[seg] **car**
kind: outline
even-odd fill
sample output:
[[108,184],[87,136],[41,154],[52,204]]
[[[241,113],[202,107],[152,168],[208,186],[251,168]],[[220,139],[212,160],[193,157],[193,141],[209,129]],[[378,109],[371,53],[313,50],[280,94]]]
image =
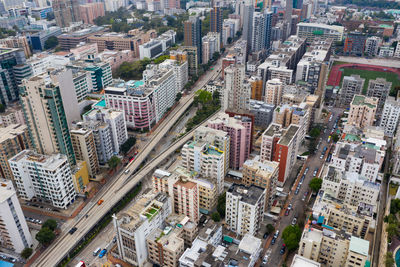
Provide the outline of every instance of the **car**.
[[299,188],[296,188],[295,193],[295,195],[298,195],[299,191]]
[[290,209],[286,209],[285,214],[285,216],[288,216],[290,211]]
[[317,174],[319,169],[318,167],[314,170],[313,174],[314,178]]
[[115,236],[112,241],[114,243],[116,243],[117,239]]
[[100,258],[101,258],[107,253],[107,249],[104,249],[100,252],[99,257]]
[[305,174],[303,174],[300,180],[301,180],[301,181],[305,179]]
[[281,248],[280,253],[282,256],[285,252],[286,250],[286,246],[284,243]]
[[129,174],[130,170],[128,169],[124,171],[125,174]]
[[304,201],[306,200],[306,197],[304,195],[301,200]]
[[268,237],[268,233],[266,233],[263,235],[263,239],[266,239]]
[[267,264],[268,263],[269,255],[265,255],[262,262],[263,264]]
[[320,159],[323,159],[324,155],[324,153],[322,153],[320,157]]
[[304,174],[305,176],[308,172],[309,170],[309,167],[306,167],[305,172],[304,170]]
[[294,217],[291,223],[293,227],[297,222],[297,219],[298,218]]
[[74,227],[70,229],[69,234],[71,234],[71,235],[75,233],[77,229],[78,228]]
[[13,264],[14,263],[17,261],[15,258],[10,258],[10,260]]
[[274,238],[278,238],[280,232],[278,229],[274,235]]
[[99,246],[94,252],[93,250],[93,256],[96,256],[100,253],[101,249]]
[[276,241],[276,240],[275,236],[273,239],[272,237],[271,244],[272,245],[274,245]]
[[293,206],[292,204],[289,204],[288,207],[289,210],[291,210]]
[[327,150],[327,147],[325,146],[323,149],[324,154]]
[[105,200],[101,199],[96,203],[99,205],[101,205],[104,201]]

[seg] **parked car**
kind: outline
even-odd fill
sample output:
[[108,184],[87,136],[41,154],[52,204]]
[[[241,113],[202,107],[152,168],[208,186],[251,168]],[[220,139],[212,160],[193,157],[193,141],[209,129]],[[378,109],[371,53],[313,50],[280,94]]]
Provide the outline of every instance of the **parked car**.
[[99,246],[94,252],[93,250],[93,256],[96,256],[100,253],[101,249]]
[[317,174],[319,169],[318,167],[314,170],[313,174],[314,178]]
[[274,235],[274,238],[278,238],[280,232],[278,229]]
[[263,239],[266,239],[268,237],[268,233],[266,233],[263,235]]
[[276,241],[276,240],[275,236],[273,239],[272,237],[271,244],[272,245],[274,245]]
[[294,226],[297,222],[297,218],[295,217],[294,217],[291,224]]
[[282,256],[285,252],[286,250],[286,246],[284,243],[281,248],[280,253]]
[[296,188],[295,193],[295,195],[298,195],[299,191],[299,188]]
[[74,227],[70,229],[69,234],[71,234],[71,235],[75,233],[77,229],[78,228]]
[[305,171],[304,172],[305,176],[308,172],[309,170],[309,167],[306,167]]
[[104,249],[100,252],[99,257],[100,258],[101,258],[107,253],[107,249]]
[[290,211],[289,209],[286,209],[285,214],[285,216],[288,216]]

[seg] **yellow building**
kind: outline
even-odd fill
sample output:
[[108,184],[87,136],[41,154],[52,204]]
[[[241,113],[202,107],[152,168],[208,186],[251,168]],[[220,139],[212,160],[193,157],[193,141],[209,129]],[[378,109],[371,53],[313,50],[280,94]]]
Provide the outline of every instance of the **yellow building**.
[[73,179],[74,185],[76,192],[81,193],[83,193],[84,192],[86,187],[89,182],[89,174],[87,164],[85,161],[77,161],[77,163],[75,168],[73,171]]
[[254,77],[254,76],[250,78],[249,82],[251,86],[251,99],[258,100],[264,100],[262,99],[263,87],[263,82],[261,78],[259,77]]

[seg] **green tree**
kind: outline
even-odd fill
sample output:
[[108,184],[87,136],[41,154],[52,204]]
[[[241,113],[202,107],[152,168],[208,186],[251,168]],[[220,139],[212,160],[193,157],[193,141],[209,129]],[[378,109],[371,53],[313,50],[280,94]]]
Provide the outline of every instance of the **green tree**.
[[309,185],[310,189],[314,192],[318,192],[322,185],[322,179],[318,178],[313,178],[309,183]]
[[386,228],[386,232],[388,233],[388,237],[391,238],[398,235],[399,233],[397,223],[393,223],[389,224]]
[[170,58],[169,55],[162,55],[153,60],[154,65],[155,64],[159,64],[165,61],[165,60]]
[[114,169],[120,164],[121,160],[120,158],[116,156],[112,156],[108,161],[108,165],[110,169]]
[[0,103],[0,113],[1,113],[5,112],[6,108],[3,104]]
[[282,238],[284,241],[289,252],[296,250],[298,248],[300,239],[301,239],[301,231],[298,225],[293,226],[291,225],[285,228],[282,234]]
[[209,92],[205,90],[198,90],[195,94],[195,100],[197,100],[197,102],[203,105],[204,105],[212,101],[212,94]]
[[53,240],[54,240],[55,236],[54,232],[50,229],[46,227],[42,227],[40,231],[36,234],[35,238],[39,241],[39,243],[45,246],[49,245]]
[[394,216],[396,215],[390,214],[384,217],[384,222],[386,223],[393,224],[391,223],[396,223],[397,221],[396,217]]
[[273,225],[271,224],[267,224],[266,227],[266,232],[268,235],[274,232],[275,229]]
[[393,255],[394,254],[390,251],[389,250],[385,256],[385,267],[394,267],[395,265],[395,261]]
[[310,132],[309,135],[314,138],[316,138],[320,135],[321,131],[319,128],[314,127]]
[[121,78],[125,80],[141,80],[143,72],[148,64],[151,63],[151,59],[145,58],[142,60],[131,62],[123,62],[117,70],[115,71],[114,76]]
[[28,259],[31,255],[33,251],[32,248],[24,248],[21,253],[21,257],[25,259]]
[[[215,61],[220,57],[220,53],[218,52],[214,52],[212,57],[213,61]],[[211,65],[211,62],[210,63]]]
[[219,213],[217,212],[213,212],[215,213],[212,213],[211,217],[214,222],[219,222],[221,219],[221,217]]
[[175,102],[177,102],[181,99],[182,95],[181,91],[180,93],[179,91],[176,96]]
[[59,44],[58,39],[56,36],[51,36],[45,41],[44,46],[45,49],[50,49],[54,48]]
[[227,39],[228,44],[231,44],[232,43],[232,39],[233,38],[229,37]]
[[53,231],[57,228],[57,221],[53,219],[49,219],[47,220],[43,223],[42,228],[46,228],[46,227]]
[[316,145],[317,147],[316,140],[314,139],[310,139],[312,140],[309,140],[308,146],[308,150],[309,154],[314,154],[314,153],[316,149]]
[[339,135],[337,134],[333,134],[331,137],[334,143],[338,142],[339,140]]
[[130,137],[122,144],[120,148],[122,153],[125,154],[136,144],[136,138],[132,136]]
[[400,199],[395,199],[391,201],[390,206],[390,213],[395,215],[396,214],[400,211]]
[[217,210],[221,217],[222,218],[226,217],[225,216],[226,200],[226,193],[221,194],[218,198],[217,205]]

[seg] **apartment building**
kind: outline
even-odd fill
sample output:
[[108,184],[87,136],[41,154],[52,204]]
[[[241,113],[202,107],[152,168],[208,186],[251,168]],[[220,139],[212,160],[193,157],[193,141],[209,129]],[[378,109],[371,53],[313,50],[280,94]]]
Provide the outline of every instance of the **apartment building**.
[[245,160],[249,157],[251,149],[252,143],[252,122],[249,117],[241,116],[230,117],[228,114],[220,112],[215,118],[207,122],[207,127],[214,129],[223,131],[227,133],[230,139],[229,151],[229,167],[236,170],[241,168]]
[[217,223],[211,220],[208,220],[199,231],[198,236],[195,238],[201,240],[215,247],[219,246],[221,243],[223,239],[223,237],[222,224],[217,222]]
[[361,203],[356,207],[344,204],[341,200],[335,198],[328,193],[321,190],[318,194],[317,198],[312,209],[313,211],[313,218],[324,225],[343,231],[351,235],[364,239],[369,232],[373,233],[376,227],[376,223],[374,216],[373,207],[365,203]]
[[150,129],[155,124],[159,122],[167,111],[175,102],[176,96],[179,91],[178,88],[177,76],[172,68],[166,68],[157,65],[149,64],[143,74],[143,81],[137,81],[129,82],[119,87],[107,87],[105,91],[105,99],[107,107],[122,110],[125,116],[127,126],[134,128],[145,129]]
[[260,76],[251,76],[249,80],[249,81],[251,88],[251,99],[249,100],[259,100],[259,101],[263,100],[263,82]]
[[12,171],[19,196],[23,199],[28,200],[35,198],[41,199],[48,202],[53,206],[58,208],[67,209],[70,204],[74,202],[76,195],[72,179],[72,175],[67,156],[60,154],[45,155],[39,154],[30,150],[24,150],[8,160]]
[[0,127],[6,127],[12,124],[25,124],[25,120],[23,112],[21,106],[17,105],[13,106],[8,106],[4,112],[2,113],[0,113]]
[[265,211],[267,211],[272,205],[275,198],[276,190],[276,185],[278,180],[279,164],[278,162],[269,161],[261,160],[259,156],[257,156],[253,159],[249,159],[244,163],[242,171],[243,176],[242,183],[247,186],[254,185],[265,189]]
[[23,49],[24,53],[26,58],[29,58],[32,54],[27,38],[23,35],[19,36],[10,36],[6,38],[1,39],[0,41],[0,45],[2,45],[8,48],[19,48]]
[[275,109],[275,105],[267,104],[263,101],[259,101],[250,99],[252,100],[249,101],[250,107],[250,113],[255,116],[254,117],[254,125],[258,127],[260,127],[266,129],[272,121],[274,109]]
[[94,20],[98,17],[106,15],[105,14],[104,5],[103,3],[99,3],[93,2],[95,3],[87,3],[79,6],[80,17],[84,24],[94,24]]
[[372,97],[366,97],[362,95],[354,95],[353,100],[350,105],[350,109],[347,124],[362,128],[373,125],[375,120],[375,116],[378,106],[378,98]]
[[277,185],[282,186],[286,181],[296,161],[298,148],[299,144],[299,137],[300,127],[296,125],[292,124],[286,129],[283,129],[279,124],[271,123],[269,127],[266,129],[262,135],[262,139],[260,155],[262,161],[274,161],[279,162],[279,170],[278,181]]
[[215,129],[208,127],[203,126],[199,126],[194,132],[193,136],[193,140],[196,141],[204,141],[214,146],[223,152],[225,158],[224,165],[224,169],[225,173],[224,174],[226,175],[228,171],[230,163],[230,137],[228,133],[222,130]]
[[381,169],[384,159],[385,154],[378,151],[374,149],[366,147],[361,144],[354,143],[338,142],[332,154],[332,158],[330,164],[333,167],[342,171],[346,171],[359,173],[369,181],[374,182],[378,179],[379,172]]
[[197,51],[197,47],[195,46],[184,46],[179,49],[170,51],[170,59],[175,60],[176,60],[181,63],[185,61],[187,61],[188,65],[188,71],[190,75],[197,75],[198,63]]
[[194,182],[185,180],[179,180],[173,184],[174,207],[174,211],[179,214],[184,214],[189,217],[190,220],[196,223],[200,220],[199,205],[199,193],[198,184]]
[[121,145],[127,141],[128,137],[126,124],[124,115],[122,111],[111,109],[105,108],[100,109],[93,109],[83,115],[83,120],[86,122],[91,121],[96,122],[96,121],[100,122],[105,123],[110,127],[112,144],[112,152],[118,154],[120,150]]
[[92,92],[93,90],[93,86],[90,72],[85,71],[81,71],[74,69],[76,70],[72,70],[73,80],[76,96],[78,103],[83,101],[87,98],[88,94]]
[[233,184],[226,193],[226,212],[225,219],[227,228],[232,231],[242,236],[249,234],[254,236],[260,228],[261,222],[263,221],[263,217],[265,204],[266,190],[263,188],[253,185],[248,186],[236,184]]
[[245,78],[245,65],[237,64],[233,64],[224,69],[224,83],[225,85],[223,99],[221,102],[223,111],[228,110],[248,110],[250,97],[251,93],[251,86]]
[[143,266],[148,257],[148,251],[146,245],[146,239],[152,232],[154,230],[162,227],[165,219],[172,213],[171,200],[166,194],[160,193],[148,193],[139,199],[125,211],[113,216],[113,224],[117,239],[118,252],[122,260],[130,264],[137,266]]
[[316,225],[308,226],[304,229],[301,240],[298,254],[303,257],[310,259],[317,262],[323,263],[323,266],[331,267],[340,266],[344,266],[348,267],[355,266],[364,266],[369,259],[368,250],[369,252],[369,241],[352,236],[340,231],[331,230],[327,228]]
[[140,45],[139,46],[139,53],[140,59],[142,59],[146,57],[152,59],[159,56],[170,47],[175,44],[175,40],[176,34],[173,30],[168,30],[170,31],[165,32],[155,39],[152,39],[149,41]]
[[8,162],[9,159],[23,150],[32,148],[31,141],[29,137],[29,133],[28,129],[26,125],[12,124],[8,126],[0,129],[0,175],[5,178],[9,180],[13,180],[13,174]]
[[38,153],[45,154],[60,153],[66,155],[70,164],[75,166],[75,157],[69,131],[68,118],[72,121],[75,116],[67,117],[67,114],[74,114],[78,106],[64,105],[74,100],[71,98],[65,103],[63,95],[68,95],[68,87],[69,83],[64,80],[59,79],[60,82],[52,82],[48,78],[47,72],[24,80],[20,90],[20,97],[24,115],[33,147]]
[[33,244],[33,240],[28,227],[14,188],[11,180],[0,179],[0,219],[1,225],[0,230],[1,246],[5,248],[13,251],[17,253],[21,253],[24,248],[30,248]]
[[324,175],[323,173],[323,181],[321,189],[325,192],[328,192],[332,196],[340,200],[345,204],[357,207],[362,203],[372,206],[373,213],[377,211],[377,207],[378,199],[380,188],[380,184],[368,181],[368,180],[357,173],[351,172],[342,172],[330,166]]
[[343,26],[331,25],[316,23],[308,23],[302,22],[297,24],[297,36],[301,38],[307,38],[307,42],[312,42],[315,38],[324,39],[331,39],[335,41],[336,42],[342,41],[343,40],[344,28]]
[[368,56],[372,57],[377,55],[378,54],[378,50],[381,44],[382,40],[380,37],[376,36],[371,36],[367,38],[365,42],[365,52]]
[[87,163],[90,176],[93,177],[99,172],[99,164],[96,147],[94,136],[92,130],[85,128],[79,126],[74,129],[71,129],[70,133],[73,147],[76,159],[81,161],[85,161]]
[[162,68],[169,69],[173,69],[176,76],[176,84],[178,92],[183,91],[184,87],[188,81],[188,62],[186,61],[182,61],[176,60],[168,59],[158,65]]
[[346,37],[344,41],[344,48],[343,50],[346,56],[356,56],[361,57],[359,56],[364,56],[364,51],[366,51],[366,41],[368,36],[367,33],[356,31],[352,31],[354,32],[348,32]]
[[380,122],[379,126],[383,128],[384,128],[385,134],[387,136],[392,137],[394,136],[399,124],[400,112],[400,99],[397,99],[394,97],[389,96],[386,101],[383,108],[383,111],[380,118]]
[[179,266],[179,257],[183,254],[184,250],[184,239],[180,236],[182,236],[182,229],[177,227],[173,229],[168,226],[163,229],[156,229],[151,232],[146,238],[146,242],[148,253],[148,258],[153,264],[157,264],[161,266],[171,267],[175,267]]
[[189,220],[187,216],[183,214],[179,214],[173,213],[167,217],[165,221],[166,224],[174,228],[178,227],[182,229],[182,233],[181,237],[184,239],[185,247],[190,247],[193,242],[197,237],[199,231],[198,226],[198,224],[193,222]]
[[182,160],[181,165],[185,168],[191,171],[195,171],[205,177],[209,177],[217,186],[217,190],[218,194],[222,193],[224,188],[225,166],[225,159],[224,152],[216,147],[202,140],[200,141],[188,141],[183,147],[181,151]]
[[342,106],[346,107],[350,106],[351,103],[354,97],[354,95],[360,95],[362,92],[364,85],[365,79],[362,78],[358,75],[352,75],[350,76],[345,76],[343,77],[342,88],[340,89],[339,96],[340,102]]
[[220,43],[220,34],[216,32],[208,32],[207,35],[202,38],[202,62],[203,64],[207,64],[209,60],[211,60],[212,59],[215,52],[219,53],[220,51],[221,44]]
[[98,57],[102,59],[101,60],[109,63],[112,70],[112,71],[116,71],[124,62],[133,62],[135,58],[134,59],[134,55],[133,51],[129,50],[120,50],[122,51],[116,50],[106,50],[98,54]]
[[373,97],[378,98],[378,107],[379,113],[382,111],[383,107],[388,96],[392,86],[392,83],[388,81],[384,78],[376,78],[375,80],[371,79],[369,80],[368,87],[366,95],[369,97]]
[[273,80],[268,80],[265,85],[265,94],[264,101],[268,104],[275,105],[275,106],[280,104],[282,100],[283,88],[283,83],[278,79],[271,79]]

